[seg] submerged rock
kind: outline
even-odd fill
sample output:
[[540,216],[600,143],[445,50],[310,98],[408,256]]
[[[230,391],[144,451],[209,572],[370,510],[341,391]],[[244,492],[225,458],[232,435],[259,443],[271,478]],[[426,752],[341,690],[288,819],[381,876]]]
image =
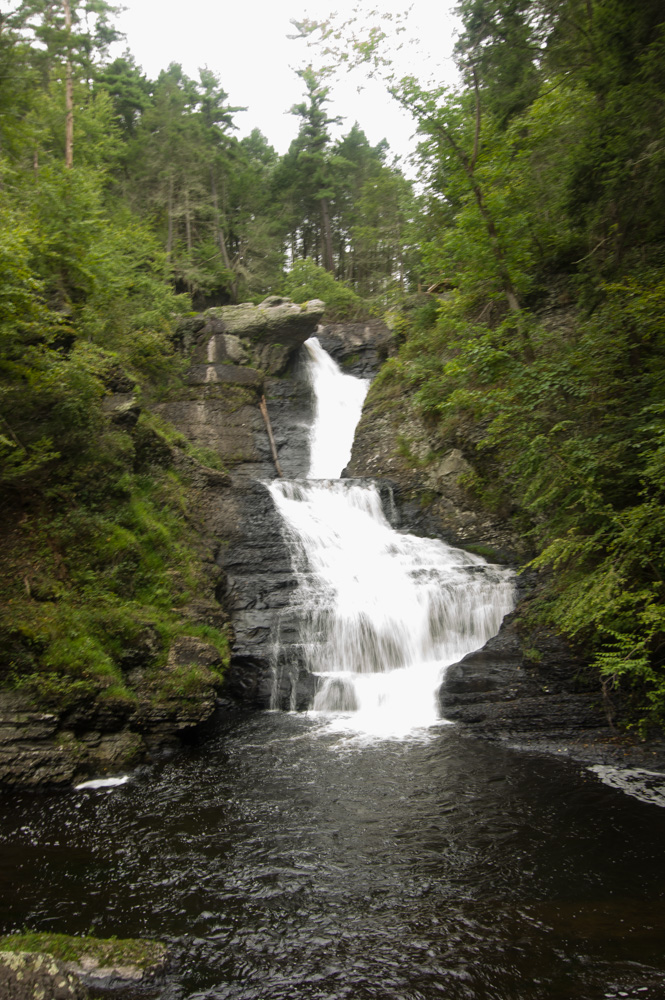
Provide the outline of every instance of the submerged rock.
[[315,698],[314,709],[332,712],[355,712],[359,706],[355,688],[352,680],[344,677],[340,678],[331,677],[325,680]]

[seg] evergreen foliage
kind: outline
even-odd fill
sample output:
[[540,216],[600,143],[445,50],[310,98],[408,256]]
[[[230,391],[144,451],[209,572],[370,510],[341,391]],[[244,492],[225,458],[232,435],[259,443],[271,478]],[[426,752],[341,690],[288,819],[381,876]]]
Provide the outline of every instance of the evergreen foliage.
[[[146,441],[165,453],[176,447],[196,451],[149,414],[149,401],[180,386],[185,362],[174,349],[171,332],[179,316],[193,308],[265,296],[284,287],[328,299],[333,315],[357,316],[365,309],[355,290],[335,280],[349,240],[359,172],[352,176],[326,133],[325,90],[305,71],[308,99],[297,113],[303,121],[294,176],[257,129],[242,141],[235,137],[234,108],[216,75],[204,67],[194,81],[175,63],[148,80],[128,52],[111,60],[108,46],[119,38],[112,22],[117,9],[103,0],[19,0],[0,21],[0,292],[0,480],[3,520],[0,684],[30,693],[37,703],[63,713],[101,703],[128,704],[136,697],[121,669],[123,658],[147,628],[158,637],[150,684],[156,698],[191,694],[211,683],[208,670],[161,671],[171,643],[181,634],[201,635],[227,657],[226,636],[188,621],[179,611],[204,588],[200,543],[187,515],[186,481],[171,468],[145,468],[141,458]],[[292,230],[304,233],[312,224],[312,203],[328,211],[328,271],[293,253]],[[142,403],[142,418],[131,432],[114,424],[104,402],[120,383]],[[355,143],[382,165],[383,149],[373,152],[360,132]],[[219,467],[218,456],[198,453],[195,458]]]

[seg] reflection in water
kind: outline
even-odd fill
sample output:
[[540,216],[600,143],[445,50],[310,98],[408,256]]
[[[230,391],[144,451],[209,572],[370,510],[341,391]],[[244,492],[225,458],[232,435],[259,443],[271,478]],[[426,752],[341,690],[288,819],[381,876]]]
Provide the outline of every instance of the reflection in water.
[[147,934],[171,939],[177,956],[172,981],[161,989],[162,996],[283,1000],[356,998],[478,1000],[598,1000],[623,990],[630,997],[662,1000],[665,867],[665,812],[610,789],[577,765],[517,753],[460,736],[454,726],[439,728],[428,742],[382,741],[366,749],[332,733],[315,719],[276,712],[238,720],[200,750],[193,748],[113,789],[88,789],[66,795],[8,798],[0,831],[0,922],[5,929],[22,927],[123,936]]
[[640,768],[619,768],[607,765],[596,765],[589,768],[591,772],[596,774],[604,783],[611,787],[620,789],[640,801],[663,807],[665,807],[665,774]]

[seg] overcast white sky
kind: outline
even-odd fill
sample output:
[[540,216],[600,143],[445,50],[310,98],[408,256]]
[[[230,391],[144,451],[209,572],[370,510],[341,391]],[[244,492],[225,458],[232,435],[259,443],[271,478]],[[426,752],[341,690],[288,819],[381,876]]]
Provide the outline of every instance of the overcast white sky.
[[[123,0],[127,8],[117,22],[126,35],[126,44],[146,74],[152,79],[172,61],[181,63],[187,75],[197,77],[198,68],[206,66],[217,74],[233,105],[249,107],[246,113],[235,115],[239,135],[247,134],[257,126],[280,153],[284,153],[297,132],[297,121],[287,110],[303,98],[302,84],[294,71],[312,62],[316,67],[316,55],[309,51],[304,41],[289,40],[287,36],[294,33],[290,19],[324,19],[334,10],[346,17],[359,0],[186,0]],[[340,133],[348,132],[356,119],[373,145],[386,137],[394,154],[404,154],[413,148],[411,119],[401,113],[380,82],[347,77],[331,85],[330,113],[345,117]],[[432,0],[413,0],[409,21],[410,41],[399,54],[401,74],[432,75],[440,82],[454,82],[455,73],[451,57],[456,22],[451,12],[452,2]],[[381,12],[404,11],[406,5],[395,0],[380,0]],[[364,11],[374,5],[361,3]]]

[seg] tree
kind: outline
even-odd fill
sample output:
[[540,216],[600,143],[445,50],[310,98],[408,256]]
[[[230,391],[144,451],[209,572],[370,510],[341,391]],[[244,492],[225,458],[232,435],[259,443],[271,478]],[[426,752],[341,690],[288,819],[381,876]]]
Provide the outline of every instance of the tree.
[[35,66],[40,69],[45,89],[63,76],[65,114],[64,157],[67,168],[71,170],[74,160],[74,94],[77,83],[85,82],[87,86],[96,73],[98,65],[104,58],[111,43],[121,37],[111,22],[120,9],[103,0],[65,0],[55,3],[50,0],[23,0],[15,11],[6,18],[8,27],[27,42],[38,42],[38,47],[31,45],[30,50]]
[[126,142],[135,137],[142,115],[149,106],[151,91],[150,83],[137,65],[130,52],[126,52],[123,56],[117,58],[111,63],[103,67],[97,75],[94,88],[108,93],[112,101],[116,118]]
[[544,15],[541,3],[527,0],[461,0],[457,8],[464,25],[455,47],[459,63],[465,73],[467,85],[481,90],[489,111],[503,124],[526,108],[536,96],[541,79],[538,64],[543,55],[544,39]]
[[325,108],[330,89],[323,85],[323,75],[316,73],[310,66],[297,72],[306,86],[306,101],[292,107],[290,112],[301,119],[298,137],[292,144],[296,181],[306,202],[316,203],[320,214],[320,236],[322,265],[331,273],[335,272],[330,206],[334,193],[333,169],[334,165],[330,155],[330,140],[328,125],[339,123],[339,119],[328,117]]

